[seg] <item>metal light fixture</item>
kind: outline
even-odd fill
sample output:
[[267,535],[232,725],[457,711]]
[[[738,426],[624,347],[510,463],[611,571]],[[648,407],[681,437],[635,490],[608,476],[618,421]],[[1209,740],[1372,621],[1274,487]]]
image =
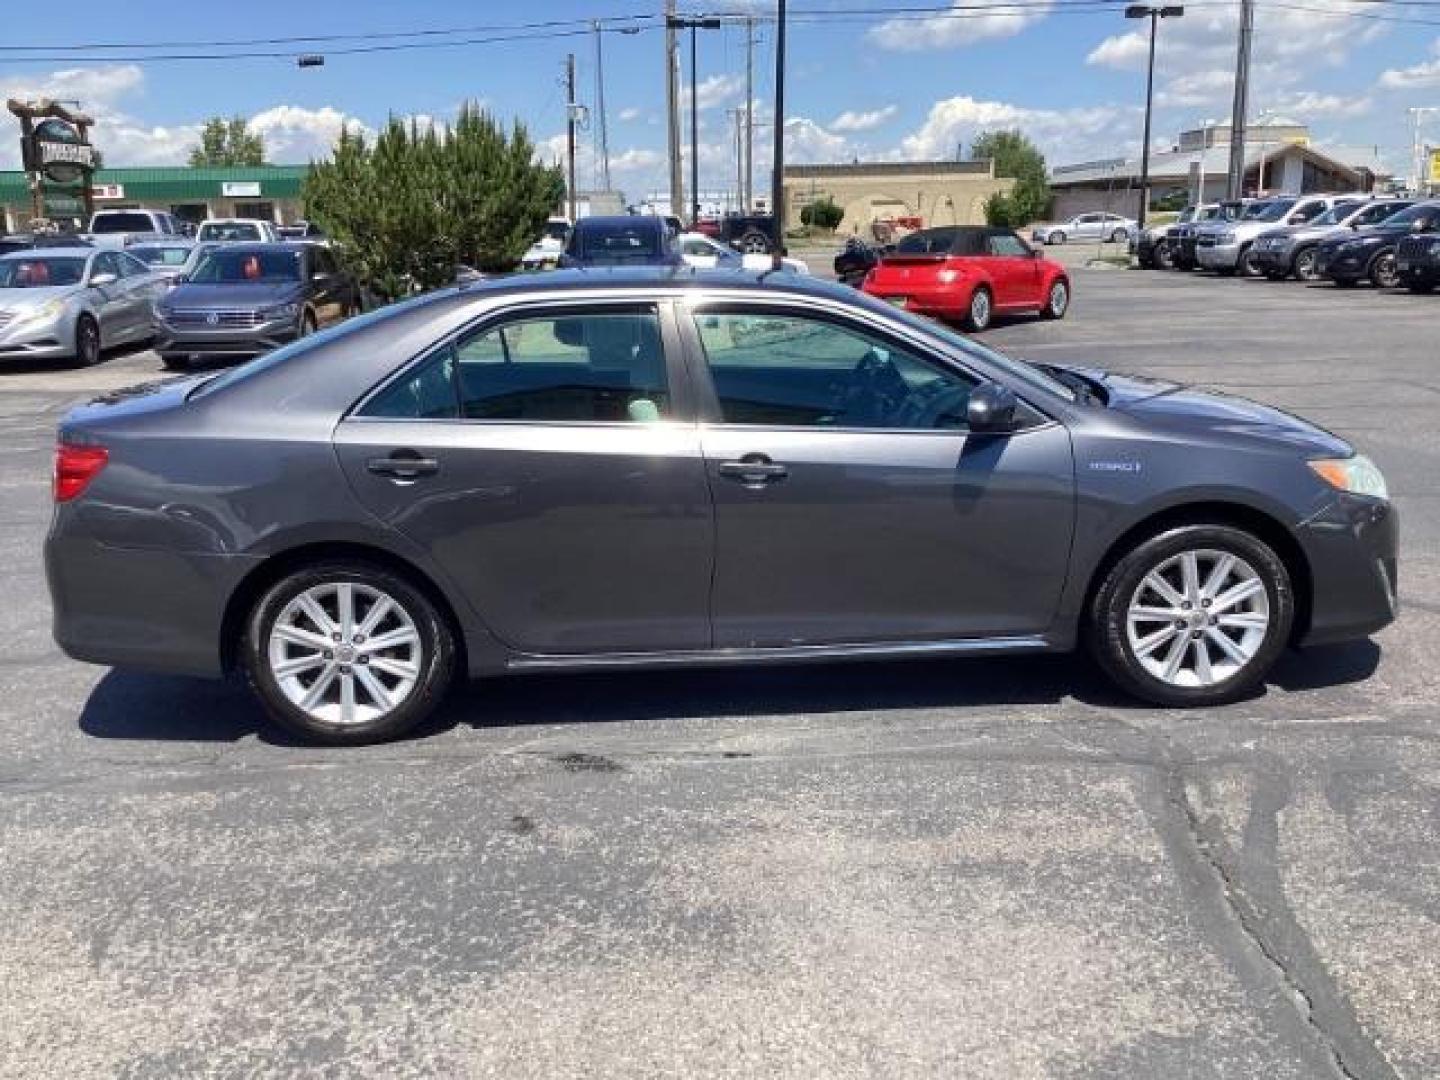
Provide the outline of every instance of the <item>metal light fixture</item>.
[[1172,5],[1161,6],[1140,4],[1132,4],[1125,9],[1125,18],[1130,19],[1150,19],[1149,55],[1147,73],[1145,114],[1142,153],[1141,200],[1137,221],[1142,231],[1146,225],[1150,196],[1149,171],[1153,93],[1153,81],[1156,45],[1157,27],[1160,19],[1184,16],[1184,6]]

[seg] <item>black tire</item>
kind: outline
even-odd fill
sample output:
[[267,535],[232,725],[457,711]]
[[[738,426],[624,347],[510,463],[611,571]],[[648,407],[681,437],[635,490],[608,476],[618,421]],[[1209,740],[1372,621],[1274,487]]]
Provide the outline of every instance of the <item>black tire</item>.
[[78,317],[76,328],[76,343],[75,364],[79,367],[90,367],[99,363],[101,358],[101,340],[99,327],[94,318],[86,313]]
[[[1288,643],[1295,612],[1293,587],[1285,564],[1267,544],[1243,529],[1221,524],[1199,524],[1174,527],[1139,542],[1110,568],[1096,590],[1087,615],[1085,634],[1087,646],[1105,673],[1125,691],[1148,702],[1169,707],[1193,707],[1223,704],[1243,697],[1262,681]],[[1175,556],[1195,550],[1214,551],[1236,555],[1250,564],[1264,585],[1269,608],[1269,622],[1258,648],[1247,662],[1229,677],[1206,686],[1180,686],[1166,682],[1146,670],[1134,653],[1127,636],[1129,606],[1143,579],[1154,569]]]
[[1383,252],[1372,261],[1368,275],[1374,286],[1378,288],[1396,288],[1402,283],[1397,264],[1397,258],[1394,252]]
[[1174,270],[1176,266],[1174,250],[1168,242],[1162,241],[1155,246],[1153,258],[1155,266],[1162,270]]
[[772,245],[770,239],[763,231],[753,229],[743,233],[738,242],[738,248],[742,253],[751,254],[772,254]]
[[1255,260],[1255,254],[1252,247],[1247,247],[1241,251],[1236,264],[1235,272],[1242,277],[1249,278],[1258,276],[1260,272]]
[[1047,235],[1046,245],[1064,245],[1067,241],[1067,237],[1065,233],[1058,230]]
[[[418,725],[439,705],[451,683],[457,658],[453,633],[434,603],[404,576],[362,561],[332,560],[295,570],[268,588],[258,600],[247,618],[241,652],[247,680],[271,717],[284,728],[308,741],[332,745],[361,745],[394,739]],[[269,664],[269,641],[277,619],[297,596],[314,587],[345,582],[378,590],[402,609],[414,625],[420,640],[419,672],[414,685],[397,706],[370,721],[342,724],[321,720],[292,702],[282,689]]]
[[1432,293],[1435,287],[1434,283],[1420,282],[1415,282],[1408,285],[1409,291],[1414,294],[1421,295]]
[[984,332],[993,322],[993,295],[987,286],[977,286],[972,295],[964,321],[965,328],[972,332]]
[[1314,247],[1309,247],[1297,252],[1293,260],[1292,266],[1294,274],[1297,280],[1308,283],[1320,280],[1320,276],[1316,269],[1318,258],[1318,254]]
[[1040,314],[1042,318],[1054,320],[1063,319],[1068,311],[1071,300],[1071,289],[1067,278],[1057,278],[1051,286],[1046,298],[1046,303],[1041,309]]

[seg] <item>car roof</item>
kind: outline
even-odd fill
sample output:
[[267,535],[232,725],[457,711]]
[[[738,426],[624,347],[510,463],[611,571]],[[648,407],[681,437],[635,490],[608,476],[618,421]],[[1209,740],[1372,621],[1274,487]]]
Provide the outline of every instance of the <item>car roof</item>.
[[0,259],[11,260],[30,259],[47,256],[90,258],[110,249],[97,249],[92,247],[72,246],[40,247],[0,255]]
[[279,254],[292,253],[321,246],[290,241],[262,241],[222,242],[202,241],[200,244],[217,252],[223,252],[227,254],[246,253],[263,254],[268,253]]
[[575,228],[583,227],[587,229],[596,227],[619,228],[633,227],[638,223],[645,222],[660,225],[664,224],[664,219],[651,215],[602,215],[582,218],[575,223]]

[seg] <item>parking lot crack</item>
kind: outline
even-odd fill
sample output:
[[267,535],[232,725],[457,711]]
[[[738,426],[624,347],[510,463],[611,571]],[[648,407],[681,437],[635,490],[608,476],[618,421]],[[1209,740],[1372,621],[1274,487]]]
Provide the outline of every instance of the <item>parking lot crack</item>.
[[1187,779],[1198,782],[1203,778],[1197,768],[1175,765],[1165,775],[1165,795],[1200,859],[1218,886],[1218,893],[1249,946],[1269,967],[1299,1017],[1326,1052],[1334,1075],[1345,1080],[1398,1080],[1398,1076],[1363,1027],[1346,997],[1333,981],[1305,931],[1296,922],[1283,891],[1277,866],[1279,814],[1289,799],[1290,788],[1282,770],[1257,771],[1241,850],[1237,853],[1214,818],[1203,815],[1188,791]]

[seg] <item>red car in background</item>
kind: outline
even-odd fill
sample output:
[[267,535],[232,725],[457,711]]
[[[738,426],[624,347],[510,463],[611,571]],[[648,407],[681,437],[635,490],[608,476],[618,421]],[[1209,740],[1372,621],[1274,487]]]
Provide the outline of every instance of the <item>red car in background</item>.
[[869,294],[910,310],[946,321],[960,322],[973,331],[986,330],[995,315],[1035,312],[1046,318],[1063,318],[1070,304],[1071,288],[1064,266],[1042,256],[1011,230],[985,227],[940,227],[914,233],[899,242],[893,252],[884,256],[863,280],[862,289]]

